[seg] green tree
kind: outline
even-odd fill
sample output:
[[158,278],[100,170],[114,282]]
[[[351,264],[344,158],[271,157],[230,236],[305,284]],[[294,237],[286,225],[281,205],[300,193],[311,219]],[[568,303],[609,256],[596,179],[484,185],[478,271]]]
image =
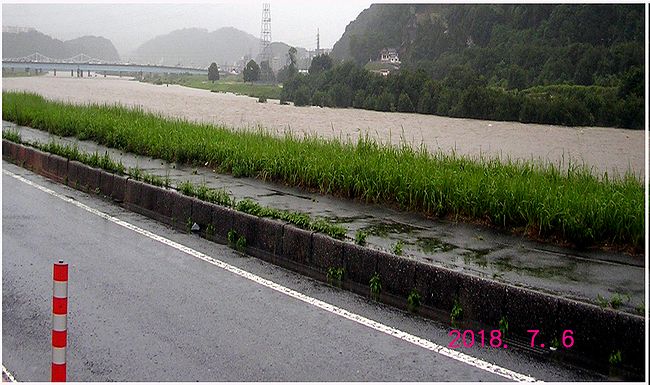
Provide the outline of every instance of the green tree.
[[419,113],[427,114],[435,112],[435,109],[432,108],[433,100],[430,93],[427,89],[424,89],[420,97],[416,111]]
[[407,93],[404,92],[400,94],[398,102],[397,111],[402,112],[412,112],[414,111],[414,107],[412,103],[410,98]]
[[288,51],[289,60],[289,64],[284,66],[283,68],[279,70],[276,78],[278,82],[283,83],[288,79],[296,75],[298,72],[296,65],[297,61],[297,51],[295,47],[291,47]]
[[216,80],[219,80],[219,70],[217,65],[214,61],[208,68],[208,79],[213,82]]
[[328,56],[330,55],[322,54],[313,58],[309,69],[309,75],[316,75],[324,71],[330,70],[333,66],[332,59]]
[[260,64],[260,79],[267,82],[274,82],[275,80],[275,76],[270,66],[269,61],[262,61]]
[[244,82],[253,82],[259,80],[260,74],[260,68],[258,64],[253,60],[250,60],[247,64],[243,72],[243,73]]
[[377,99],[375,109],[379,111],[391,111],[393,108],[393,98],[389,92],[385,90]]
[[316,91],[313,96],[311,101],[312,105],[317,106],[323,107],[328,105],[328,98],[329,98],[328,94],[322,91]]
[[291,47],[288,51],[289,59],[290,61],[289,66],[295,69],[296,68],[297,60],[297,50],[295,47]]
[[366,97],[366,95],[363,90],[358,90],[355,94],[353,101],[353,107],[356,108],[360,108],[358,109],[364,108],[364,104]]
[[297,106],[302,106],[309,105],[310,103],[310,93],[309,88],[305,85],[301,85],[296,91],[294,98],[294,105]]

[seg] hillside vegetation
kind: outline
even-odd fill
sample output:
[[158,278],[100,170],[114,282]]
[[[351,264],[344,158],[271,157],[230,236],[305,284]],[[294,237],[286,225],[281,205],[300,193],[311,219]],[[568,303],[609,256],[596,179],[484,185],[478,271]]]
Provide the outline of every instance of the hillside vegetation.
[[31,32],[14,33],[2,32],[2,58],[13,58],[24,57],[37,52],[48,57],[55,59],[67,59],[79,54],[85,54],[97,59],[114,62],[120,62],[120,57],[112,42],[106,38],[94,36],[86,36],[66,41],[58,40],[37,31],[29,31]]
[[[332,56],[345,62],[329,70],[292,79],[286,83],[284,98],[302,104],[373,109],[378,110],[429,113],[449,116],[569,125],[591,125],[642,128],[644,119],[644,10],[642,5],[509,5],[375,4],[364,11],[350,24],[332,51]],[[370,60],[376,60],[383,47],[397,48],[402,62],[400,70],[384,78],[362,69]]]

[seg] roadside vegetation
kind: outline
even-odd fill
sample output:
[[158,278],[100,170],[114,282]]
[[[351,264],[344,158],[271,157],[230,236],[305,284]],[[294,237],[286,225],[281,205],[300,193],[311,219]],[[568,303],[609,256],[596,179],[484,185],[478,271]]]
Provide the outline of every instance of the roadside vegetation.
[[26,93],[3,92],[3,119],[64,136],[73,136],[130,152],[181,163],[206,164],[220,172],[232,174],[237,177],[254,177],[368,202],[387,204],[433,216],[467,220],[528,234],[533,237],[580,246],[622,246],[639,253],[644,243],[644,186],[632,173],[619,177],[592,175],[587,168],[571,164],[565,172],[556,165],[493,159],[474,159],[443,153],[430,154],[423,148],[385,146],[365,137],[355,143],[318,139],[313,137],[297,138],[290,135],[277,137],[260,129],[255,132],[235,132],[223,127],[192,123],[178,119],[168,119],[136,109],[102,105],[78,106],[46,100],[40,96]]
[[[213,189],[204,184],[197,185],[185,180],[177,185],[177,190],[185,195],[197,198],[204,201],[227,207],[256,216],[282,220],[303,229],[323,233],[337,239],[345,238],[347,231],[343,226],[331,223],[323,218],[314,218],[303,212],[283,210],[262,206],[258,203],[250,199],[245,199],[238,201],[223,189]],[[97,168],[120,175],[127,175],[133,179],[157,186],[167,188],[171,187],[171,180],[168,175],[164,177],[146,172],[137,167],[127,169],[121,162],[113,160],[108,153],[101,155],[97,152],[87,153],[79,150],[77,146],[64,145],[53,142],[44,143],[23,141],[19,133],[13,130],[2,130],[2,138],[15,143],[27,145],[48,153],[57,155]]]
[[2,77],[4,78],[21,77],[25,77],[42,76],[48,73],[47,71],[41,72],[37,72],[33,71],[27,72],[21,69],[16,69],[16,70],[12,72],[11,70],[3,68],[2,73]]
[[223,189],[213,189],[209,188],[205,185],[196,185],[188,181],[178,184],[178,190],[183,194],[224,206],[230,207],[238,211],[253,215],[259,217],[279,219],[292,224],[300,228],[312,231],[323,233],[337,239],[343,239],[347,232],[345,228],[339,225],[330,223],[326,220],[322,218],[313,219],[307,214],[302,212],[283,210],[263,206],[256,202],[250,199],[245,199],[237,201]]
[[167,75],[161,74],[146,75],[141,81],[158,85],[169,84],[176,84],[188,87],[209,90],[213,92],[226,92],[258,98],[273,99],[280,99],[280,94],[282,89],[279,85],[275,84],[247,83],[242,81],[241,77],[233,76],[226,76],[219,80],[213,81],[208,80],[206,76],[202,75],[179,75],[171,74]]

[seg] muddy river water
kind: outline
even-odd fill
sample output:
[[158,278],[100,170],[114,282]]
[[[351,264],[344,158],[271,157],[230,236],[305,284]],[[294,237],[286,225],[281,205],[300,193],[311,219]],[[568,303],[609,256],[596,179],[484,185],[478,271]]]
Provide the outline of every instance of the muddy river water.
[[454,151],[458,154],[551,162],[565,168],[572,162],[588,166],[595,173],[621,174],[631,169],[638,177],[645,174],[645,131],[597,127],[572,127],[477,120],[404,113],[390,113],[351,109],[339,109],[282,105],[275,99],[263,104],[255,98],[188,88],[174,85],[164,86],[141,83],[123,78],[77,78],[45,76],[3,79],[3,90],[25,90],[38,93],[48,98],[78,103],[117,103],[128,106],[138,106],[146,110],[199,122],[219,124],[234,128],[244,129],[261,127],[280,134],[290,130],[294,133],[355,140],[361,135],[368,135],[384,143],[398,144],[403,141],[416,146],[425,145],[429,151]]

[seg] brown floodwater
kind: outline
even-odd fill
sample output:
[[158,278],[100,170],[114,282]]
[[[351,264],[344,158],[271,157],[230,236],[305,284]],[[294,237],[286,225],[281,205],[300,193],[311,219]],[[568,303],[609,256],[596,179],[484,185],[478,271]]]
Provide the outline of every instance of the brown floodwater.
[[595,173],[622,174],[629,170],[642,178],[645,173],[645,131],[598,127],[573,127],[480,120],[405,113],[391,113],[351,109],[342,109],[280,105],[276,99],[265,103],[258,103],[256,98],[189,88],[175,85],[164,86],[141,83],[123,78],[100,77],[80,78],[46,76],[3,79],[3,90],[24,90],[39,93],[47,98],[77,103],[117,103],[127,106],[137,106],[149,111],[199,122],[217,124],[240,129],[256,129],[260,126],[279,134],[289,131],[299,135],[317,135],[321,137],[356,141],[360,135],[367,135],[384,143],[396,144],[405,143],[416,146],[424,145],[430,151],[455,152],[462,155],[496,157],[554,163],[565,169],[571,164],[587,165]]

